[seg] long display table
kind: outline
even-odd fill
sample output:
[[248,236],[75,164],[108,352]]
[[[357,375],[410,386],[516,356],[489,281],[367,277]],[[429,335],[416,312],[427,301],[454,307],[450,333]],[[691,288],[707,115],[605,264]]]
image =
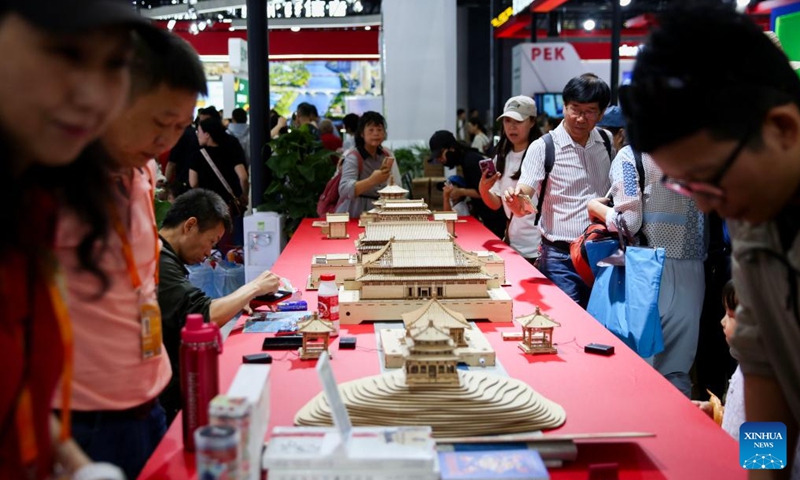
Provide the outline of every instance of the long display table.
[[[645,479],[746,479],[746,472],[738,464],[738,444],[660,375],[505,244],[496,238],[479,223],[470,218],[456,226],[457,244],[468,250],[490,250],[498,253],[506,260],[507,290],[513,299],[515,316],[531,313],[537,305],[562,325],[553,335],[559,354],[534,356],[524,354],[513,341],[502,341],[501,332],[519,331],[519,327],[508,323],[479,323],[480,328],[496,351],[498,359],[510,376],[523,380],[546,397],[562,405],[567,413],[567,421],[561,428],[546,433],[594,433],[632,431],[655,433],[654,438],[578,443],[578,460],[551,470],[551,479],[587,479],[589,465],[601,463],[618,463],[620,480]],[[291,425],[296,411],[322,390],[312,361],[300,360],[294,351],[272,352],[270,427]],[[297,231],[273,268],[274,272],[291,280],[295,287],[303,288],[309,275],[312,254],[354,253],[354,241],[363,230],[353,222],[348,225],[349,239],[327,240],[306,220]],[[333,342],[332,365],[338,383],[381,373],[372,324],[342,325],[342,335],[357,336],[357,349],[338,351],[338,342]],[[177,479],[196,478],[194,456],[183,451],[180,415],[173,423],[139,479]],[[241,362],[242,355],[259,352],[264,335],[242,333],[238,328],[226,340],[220,362],[220,390],[226,392]],[[614,345],[617,353],[610,357],[585,354],[583,346],[592,342]],[[316,291],[304,291],[303,297],[312,308],[316,303]]]

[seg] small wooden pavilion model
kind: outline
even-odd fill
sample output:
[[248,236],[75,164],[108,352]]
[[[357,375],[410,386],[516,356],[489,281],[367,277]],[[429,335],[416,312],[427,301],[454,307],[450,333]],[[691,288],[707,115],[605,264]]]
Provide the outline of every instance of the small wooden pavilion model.
[[547,315],[541,312],[540,308],[536,306],[536,310],[531,314],[526,316],[518,317],[517,321],[521,324],[523,337],[518,347],[526,353],[533,354],[540,354],[557,353],[557,349],[553,347],[552,338],[554,327],[560,327],[560,323],[555,321]]
[[330,340],[330,336],[335,330],[333,323],[322,319],[315,313],[306,320],[298,323],[298,331],[302,336],[302,345],[298,352],[302,360],[319,358],[322,352],[327,352]]

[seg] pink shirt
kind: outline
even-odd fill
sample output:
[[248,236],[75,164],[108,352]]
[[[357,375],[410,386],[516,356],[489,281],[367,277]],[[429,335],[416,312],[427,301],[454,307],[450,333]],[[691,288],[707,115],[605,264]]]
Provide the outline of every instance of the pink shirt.
[[[86,229],[72,212],[61,210],[56,236],[56,253],[66,276],[69,295],[68,304],[74,335],[75,364],[72,407],[76,410],[122,410],[140,405],[158,396],[171,379],[171,366],[162,344],[162,354],[142,361],[138,296],[133,287],[122,250],[122,242],[114,229],[110,230],[107,247],[100,258],[100,267],[108,277],[110,283],[102,298],[94,299],[100,285],[96,277],[88,272],[77,270],[78,262],[76,248]],[[142,294],[157,304],[155,278],[157,257],[152,204],[151,179],[155,178],[155,162],[151,161],[145,169],[133,169],[133,175],[114,180],[118,211],[127,231],[142,284]],[[54,397],[54,408],[59,408],[60,397],[58,393]]]

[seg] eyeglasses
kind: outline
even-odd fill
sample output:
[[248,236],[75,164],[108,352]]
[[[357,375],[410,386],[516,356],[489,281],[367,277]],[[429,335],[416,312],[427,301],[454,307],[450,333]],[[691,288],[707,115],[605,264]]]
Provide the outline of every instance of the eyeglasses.
[[733,165],[751,138],[750,134],[742,138],[715,175],[706,181],[684,181],[671,178],[665,175],[661,178],[661,183],[667,188],[683,196],[701,196],[711,199],[721,199],[725,197],[725,192],[719,185],[724,177]]
[[600,116],[600,112],[596,110],[585,110],[581,111],[571,105],[570,104],[567,108],[570,115],[577,118],[584,117],[588,121],[595,121]]

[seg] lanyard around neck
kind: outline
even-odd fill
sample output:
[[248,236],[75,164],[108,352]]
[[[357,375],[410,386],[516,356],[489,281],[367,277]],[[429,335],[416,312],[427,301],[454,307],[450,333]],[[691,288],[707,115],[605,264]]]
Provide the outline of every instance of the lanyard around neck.
[[[111,204],[109,210],[112,225],[120,240],[122,245],[122,252],[133,288],[138,292],[143,284],[136,264],[131,243],[128,237],[127,231],[121,219],[116,206]],[[150,198],[150,209],[153,220],[153,233],[155,244],[155,254],[154,256],[156,264],[154,279],[156,286],[159,282],[159,241],[157,227],[155,221],[155,214],[153,204],[153,190],[151,185],[149,200]]]
[[[59,439],[63,442],[71,437],[71,403],[72,381],[74,369],[74,344],[72,328],[66,303],[65,282],[63,274],[57,261],[52,254],[41,256],[38,270],[45,282],[50,300],[52,310],[59,328],[62,345],[64,351],[61,384],[61,429]],[[32,393],[28,383],[29,379],[25,378],[23,387],[17,402],[15,417],[15,425],[18,433],[20,460],[23,465],[31,465],[38,456],[38,449],[35,428],[35,417]],[[31,271],[30,275],[37,275],[36,271]],[[24,350],[31,349],[29,344]],[[34,321],[33,316],[27,321]],[[32,304],[30,308],[36,308]]]

